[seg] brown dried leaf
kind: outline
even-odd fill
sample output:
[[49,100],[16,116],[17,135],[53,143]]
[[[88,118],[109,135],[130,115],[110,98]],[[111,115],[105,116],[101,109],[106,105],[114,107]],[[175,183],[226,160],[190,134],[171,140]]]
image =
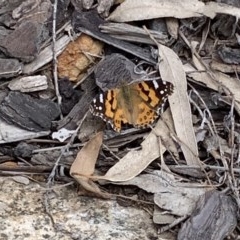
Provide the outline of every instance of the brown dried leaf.
[[99,152],[100,149],[102,144],[103,134],[102,132],[99,132],[91,139],[86,144],[79,152],[77,156],[70,169],[70,175],[72,176],[75,174],[81,175],[86,177],[92,175],[94,171],[95,167],[95,163],[96,163]]
[[169,97],[169,101],[174,122],[175,129],[177,134],[177,136],[180,140],[179,144],[180,144],[186,160],[189,165],[199,165],[198,157],[198,151],[197,144],[193,127],[192,119],[192,115],[187,93],[187,83],[185,73],[181,61],[175,53],[169,48],[159,44],[159,53],[161,60],[159,65],[159,69],[162,79],[166,81],[171,81],[174,85],[174,93]]
[[83,34],[77,38],[74,42],[70,42],[67,47],[61,54],[58,58],[58,73],[60,78],[66,77],[73,81],[77,80],[80,74],[82,74],[95,59],[94,55],[98,55],[101,53],[103,45],[102,43],[96,40],[94,40],[89,36]]
[[96,184],[92,182],[93,181],[89,179],[94,172],[95,166],[99,152],[100,149],[102,144],[103,137],[103,133],[99,132],[81,149],[77,155],[77,156],[70,169],[70,175],[77,180],[78,183],[86,190],[105,198],[105,197],[109,196],[101,191]]

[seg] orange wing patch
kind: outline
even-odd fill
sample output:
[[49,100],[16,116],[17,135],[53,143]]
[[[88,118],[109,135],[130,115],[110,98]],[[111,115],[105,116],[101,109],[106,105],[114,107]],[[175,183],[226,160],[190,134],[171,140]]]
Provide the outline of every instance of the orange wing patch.
[[149,82],[142,82],[137,85],[137,88],[139,92],[140,97],[146,102],[149,102],[149,105],[153,108],[157,106],[158,106],[160,100],[158,95],[157,94],[156,90],[147,84]]
[[123,109],[117,109],[114,115],[113,122],[113,127],[115,131],[119,132],[121,131],[121,127],[122,123],[127,124],[125,123],[129,123],[128,122],[125,116],[124,117],[124,113]]
[[134,124],[134,127],[138,127],[136,128],[142,127],[146,127],[150,124],[154,122],[154,121],[158,116],[157,112],[150,108],[145,102],[141,102],[138,106],[139,110],[139,113],[136,124]]

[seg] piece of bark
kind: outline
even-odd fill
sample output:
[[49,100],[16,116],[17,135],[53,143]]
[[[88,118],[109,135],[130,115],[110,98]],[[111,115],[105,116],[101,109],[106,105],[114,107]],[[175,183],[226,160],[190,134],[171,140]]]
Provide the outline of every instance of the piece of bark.
[[178,174],[182,174],[183,175],[192,177],[196,178],[203,179],[206,177],[206,174],[202,172],[201,172],[197,169],[193,169],[185,168],[187,169],[181,168],[179,168],[178,165],[168,165],[168,166],[171,170],[172,171]]
[[72,16],[72,22],[73,28],[75,32],[83,32],[95,38],[108,44],[124,51],[132,54],[150,63],[155,65],[157,62],[157,60],[153,58],[150,51],[146,49],[144,49],[133,44],[116,39],[108,35],[101,32],[99,28],[99,25],[103,24],[104,20],[100,18],[96,10],[90,10],[92,11],[84,12],[79,12],[75,11]]
[[24,140],[29,139],[37,138],[49,135],[50,132],[49,131],[45,131],[33,132],[25,130],[15,126],[11,125],[0,119],[0,144],[5,143],[10,143]]
[[32,131],[40,131],[49,130],[51,126],[51,122],[57,118],[60,114],[59,108],[57,104],[48,99],[35,99],[28,95],[17,92],[10,92],[6,98],[2,102],[0,106],[0,117],[8,123],[11,124],[16,125],[24,129]]
[[193,212],[190,218],[183,225],[178,234],[178,240],[217,240],[221,240],[225,238],[229,234],[233,231],[237,224],[237,207],[235,203],[231,197],[223,194],[217,191],[209,191],[204,194],[197,203],[196,208]]
[[[108,22],[101,25],[99,26],[101,30],[101,32],[110,34],[113,37],[118,39],[125,40],[131,42],[135,42],[147,44],[155,45],[155,42],[151,39],[149,38],[149,34],[142,28],[125,23],[108,23]],[[163,44],[168,46],[171,45],[172,41],[169,37],[167,33],[159,31],[149,30],[149,31],[159,43]]]
[[0,79],[5,78],[10,78],[16,76],[18,76],[22,71],[23,65],[16,59],[0,59]]
[[[12,32],[14,31],[12,30],[10,30],[2,26],[0,26],[0,41],[2,41],[6,36]],[[1,17],[0,20],[1,24],[2,22],[1,21]]]
[[41,24],[47,23],[49,20],[52,14],[52,4],[50,0],[43,0],[39,1],[31,0],[27,0],[23,1],[19,1],[21,4],[12,11],[12,15],[13,19],[17,19],[17,26],[26,21],[26,19],[29,21],[34,22],[32,21],[37,22]]
[[[51,61],[52,61],[53,55],[52,45],[49,45],[51,46],[47,46],[44,50],[42,50],[35,60],[28,64],[24,65],[23,73],[27,74],[31,74],[33,73]],[[67,35],[63,35],[61,38],[56,41],[56,50],[55,48],[56,56],[58,56],[59,55],[70,41],[71,40],[69,36]]]
[[219,71],[223,73],[240,73],[240,67],[239,65],[235,65],[231,64],[231,65],[219,62],[215,60],[212,60],[211,64],[210,62],[211,69]]
[[12,11],[21,4],[22,0],[18,0],[14,1],[0,1],[0,21],[2,26],[10,27],[15,25],[16,24],[16,20],[12,18]]
[[219,50],[218,48],[218,53],[221,59],[224,63],[231,64],[239,64],[240,62],[240,50],[236,48],[235,49],[233,48],[223,46]]
[[115,0],[98,0],[98,5],[97,10],[100,15],[104,17],[107,17],[109,15],[109,11],[110,9],[113,5]]
[[96,86],[94,82],[94,80],[90,75],[82,84],[83,86],[84,82],[88,87],[85,88],[87,89],[85,92],[79,100],[78,103],[77,103],[66,117],[57,123],[58,127],[57,125],[58,130],[64,127],[65,128],[69,130],[75,130],[81,120],[89,109],[89,107],[93,99],[96,95]]
[[143,72],[139,73],[136,73],[136,65],[131,61],[124,56],[120,54],[112,54],[110,55],[105,57],[102,61],[98,63],[94,71],[95,74],[96,84],[104,91],[115,88],[120,87],[123,85],[126,85],[131,83],[137,80],[142,81],[147,78],[147,73]]
[[18,79],[16,79],[10,82],[8,86],[11,90],[15,91],[26,92],[32,92],[44,90],[48,88],[48,86],[47,77],[44,75],[37,75],[35,76],[29,76]]
[[67,78],[62,78],[64,79],[59,79],[59,91],[62,98],[61,107],[61,111],[63,115],[67,115],[71,110],[74,106],[79,100],[83,94],[82,92],[73,88],[73,83],[68,80]]
[[12,57],[17,58],[25,62],[29,62],[33,60],[37,55],[39,51],[40,47],[40,43],[44,40],[43,36],[44,27],[36,22],[32,22],[28,21],[23,23],[16,29],[11,33],[4,38],[0,43],[0,49],[8,56]]
[[13,157],[18,157],[27,158],[31,157],[32,153],[32,152],[36,147],[33,146],[35,145],[28,144],[22,141],[15,147],[12,146],[10,147],[6,145],[0,145],[0,150],[1,154]]
[[8,89],[3,89],[5,90],[0,90],[0,105],[3,100],[4,100],[7,95],[8,95],[9,91],[6,90]]

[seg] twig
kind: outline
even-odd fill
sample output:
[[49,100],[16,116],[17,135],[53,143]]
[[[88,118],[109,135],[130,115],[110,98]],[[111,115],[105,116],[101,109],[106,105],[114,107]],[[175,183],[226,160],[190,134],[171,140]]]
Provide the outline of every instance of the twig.
[[[224,166],[224,167],[228,168],[228,164],[223,154],[222,148],[220,143],[219,136],[218,136],[215,124],[210,111],[203,99],[201,97],[195,89],[194,87],[190,85],[193,91],[198,97],[204,106],[205,107],[205,111],[208,113],[211,123],[212,126],[215,134],[212,136],[215,136],[217,141],[219,150],[220,158]],[[224,180],[221,182],[224,183],[226,179],[226,172],[224,175]]]
[[199,111],[197,112],[201,115],[202,119],[202,122],[200,128],[201,129],[203,129],[204,125],[204,123],[206,123],[213,136],[216,135],[213,130],[211,125],[209,121],[206,117],[206,111],[202,111],[195,101],[193,100],[191,96],[193,91],[198,97],[201,101],[202,103],[203,101],[201,97],[198,93],[192,86],[190,83],[189,85],[193,90],[192,89],[189,93],[189,102],[194,105],[194,107]]
[[[57,8],[58,0],[56,0],[54,1],[53,10],[53,22],[52,31],[53,33],[52,38],[53,56],[53,73],[55,89],[56,96],[60,111],[61,111],[61,100],[62,100],[61,96],[59,92],[58,78],[57,71],[57,62],[56,45],[56,20]],[[62,112],[60,115],[62,120]]]
[[[57,147],[53,147],[38,149],[36,149],[31,152],[34,154],[44,152],[53,151],[60,150],[64,147],[66,146],[55,146]],[[83,146],[85,144],[79,143],[75,143],[77,144],[73,144],[72,143],[71,148],[78,148]]]
[[111,150],[106,144],[102,144],[103,148],[104,148],[108,151],[110,151],[108,152],[118,160],[120,160],[122,159],[115,154],[114,154],[113,150],[112,152]]
[[[52,31],[53,33],[52,37],[52,41],[53,61],[53,75],[54,79],[55,91],[57,97],[57,101],[59,106],[60,112],[61,110],[61,97],[59,91],[58,81],[57,70],[57,64],[56,45],[56,22],[57,6],[58,0],[55,0],[53,6],[53,20]],[[49,196],[49,191],[46,191],[44,194],[44,204],[46,213],[49,217],[51,221],[54,228],[55,228],[55,223],[50,211],[49,206],[49,199],[48,194]],[[55,166],[53,168],[51,173],[48,178],[47,186],[49,187],[52,180],[52,176],[56,175],[55,174],[56,168],[57,167],[55,162]],[[62,152],[61,154],[56,162],[58,163],[60,160],[62,156]],[[62,113],[60,113],[60,117],[62,118]]]
[[[182,165],[167,165],[171,168],[170,169],[197,169],[201,169],[200,166],[183,165]],[[208,165],[204,165],[206,166],[201,166],[206,169],[215,170],[229,172],[229,168],[228,167],[226,168],[227,167],[218,166]],[[232,170],[233,172],[240,173],[240,169],[238,168],[232,168]]]
[[209,18],[207,26],[203,29],[202,36],[202,38],[199,48],[198,52],[199,54],[202,49],[205,43],[206,42],[210,27],[211,20]]
[[157,136],[157,139],[159,147],[159,153],[161,165],[161,171],[163,171],[163,170],[169,173],[173,173],[171,171],[166,164],[163,157],[162,145],[162,141],[161,136]]

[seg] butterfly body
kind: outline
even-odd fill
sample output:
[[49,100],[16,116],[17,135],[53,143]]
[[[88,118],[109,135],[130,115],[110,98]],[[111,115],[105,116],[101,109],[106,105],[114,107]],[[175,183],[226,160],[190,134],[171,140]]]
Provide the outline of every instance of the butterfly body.
[[135,127],[145,127],[152,123],[159,115],[159,111],[167,99],[168,95],[172,93],[173,89],[173,85],[171,83],[158,81],[154,80],[155,81],[145,81],[123,86],[119,88],[109,90],[105,92],[100,94],[94,99],[90,109],[94,115],[102,117],[106,121],[110,122],[112,126],[118,133],[121,129],[122,125],[127,123],[132,125]]

